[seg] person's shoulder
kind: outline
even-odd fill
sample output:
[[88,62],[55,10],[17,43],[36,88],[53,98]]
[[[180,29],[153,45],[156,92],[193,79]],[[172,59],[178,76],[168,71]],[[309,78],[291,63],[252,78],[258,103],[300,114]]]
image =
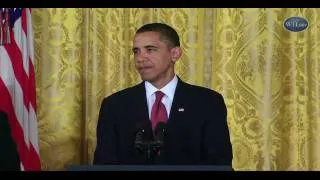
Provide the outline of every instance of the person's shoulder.
[[[197,106],[202,108],[203,109],[209,108],[207,112],[211,112],[210,108],[214,107],[217,108],[221,108],[225,109],[226,106],[224,98],[222,94],[215,90],[202,86],[186,83],[184,83],[185,89],[189,93],[185,93],[193,103],[193,104],[197,104]],[[219,112],[226,112],[223,110]]]
[[6,117],[6,113],[4,111],[0,111],[0,117],[2,118]]
[[197,85],[188,83],[187,82],[183,82],[184,85],[187,89],[188,87],[188,90],[194,94],[199,94],[200,98],[201,96],[202,95],[207,96],[211,96],[215,97],[219,96],[222,97],[222,94],[215,90],[211,89],[207,87]]
[[104,98],[105,102],[107,99],[108,101],[115,100],[119,100],[125,98],[127,98],[131,96],[134,96],[139,89],[141,89],[142,83],[141,83],[134,85],[123,89],[109,95]]
[[6,122],[7,120],[7,114],[5,112],[1,111],[0,112],[0,123]]
[[1,111],[0,112],[0,130],[1,128],[0,132],[6,130],[4,129],[8,129],[10,128],[9,125],[10,127],[8,120],[7,114],[5,112]]

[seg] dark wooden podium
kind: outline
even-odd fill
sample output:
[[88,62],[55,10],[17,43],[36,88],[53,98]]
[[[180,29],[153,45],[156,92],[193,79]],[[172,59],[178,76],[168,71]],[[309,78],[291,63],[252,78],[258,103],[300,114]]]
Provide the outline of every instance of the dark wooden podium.
[[69,165],[66,170],[69,171],[233,171],[232,167],[231,166],[221,165]]

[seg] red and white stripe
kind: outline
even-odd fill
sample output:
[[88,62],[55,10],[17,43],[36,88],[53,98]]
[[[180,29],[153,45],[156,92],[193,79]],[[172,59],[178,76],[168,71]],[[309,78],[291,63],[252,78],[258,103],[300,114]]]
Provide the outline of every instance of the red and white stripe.
[[15,22],[13,28],[10,33],[11,37],[11,44],[7,44],[0,46],[0,110],[6,112],[9,118],[9,121],[13,137],[17,145],[21,163],[21,169],[26,171],[29,170],[41,170],[41,165],[40,161],[38,137],[38,128],[36,112],[36,97],[35,78],[33,36],[32,25],[31,8],[23,8],[21,16]]

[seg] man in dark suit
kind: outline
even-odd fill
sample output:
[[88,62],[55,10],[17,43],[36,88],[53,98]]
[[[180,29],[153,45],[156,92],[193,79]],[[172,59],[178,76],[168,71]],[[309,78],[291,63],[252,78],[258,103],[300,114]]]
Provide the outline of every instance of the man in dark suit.
[[7,171],[20,170],[20,162],[19,155],[17,149],[17,147],[11,135],[11,131],[7,116],[5,112],[0,111],[0,171]]
[[[186,165],[204,164],[217,165],[226,165],[231,166],[232,162],[232,149],[227,122],[227,110],[222,95],[217,92],[210,89],[188,84],[180,79],[174,72],[174,64],[181,57],[182,51],[180,47],[180,41],[177,32],[171,27],[165,24],[159,23],[147,24],[138,29],[135,35],[133,43],[133,50],[136,69],[139,73],[143,82],[135,86],[123,90],[111,95],[103,100],[100,111],[97,129],[97,146],[95,151],[93,164],[163,164]],[[146,151],[135,147],[138,138],[144,142],[156,140],[155,129],[157,126],[157,121],[161,121],[165,125],[161,132],[163,132],[162,137],[161,149],[146,155]],[[144,132],[143,136],[138,136],[137,132]],[[158,107],[154,107],[157,101]]]

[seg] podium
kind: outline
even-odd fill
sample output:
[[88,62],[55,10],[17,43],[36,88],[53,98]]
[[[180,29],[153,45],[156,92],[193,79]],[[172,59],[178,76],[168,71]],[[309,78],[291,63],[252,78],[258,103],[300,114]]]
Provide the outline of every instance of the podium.
[[232,166],[222,165],[71,165],[67,167],[67,171],[233,171]]

